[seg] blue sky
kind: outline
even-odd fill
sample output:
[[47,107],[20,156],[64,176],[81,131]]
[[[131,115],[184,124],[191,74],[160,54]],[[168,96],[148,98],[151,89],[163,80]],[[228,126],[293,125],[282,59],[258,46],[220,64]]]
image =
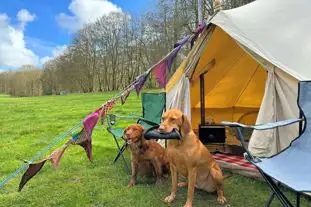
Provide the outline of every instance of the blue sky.
[[91,22],[103,14],[107,14],[111,11],[120,11],[128,13],[135,16],[139,15],[143,12],[154,9],[156,0],[64,0],[2,0],[0,6],[0,53],[5,54],[0,56],[0,70],[4,70],[10,68],[15,68],[25,64],[32,64],[40,65],[45,61],[58,54],[64,49],[66,45],[70,44],[74,31],[80,28],[83,23]]

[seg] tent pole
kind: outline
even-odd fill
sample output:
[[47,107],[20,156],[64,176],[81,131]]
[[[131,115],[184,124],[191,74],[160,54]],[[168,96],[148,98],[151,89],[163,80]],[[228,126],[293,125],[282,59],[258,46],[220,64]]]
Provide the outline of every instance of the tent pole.
[[198,21],[199,25],[203,20],[202,9],[202,0],[197,0],[198,10]]
[[203,125],[204,127],[205,123],[205,97],[204,84],[205,86],[204,81],[204,73],[200,75],[200,101],[201,117],[201,125]]

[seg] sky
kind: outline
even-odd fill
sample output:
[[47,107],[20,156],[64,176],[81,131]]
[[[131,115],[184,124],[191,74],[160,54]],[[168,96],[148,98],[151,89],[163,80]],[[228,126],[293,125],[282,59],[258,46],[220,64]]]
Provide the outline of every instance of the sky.
[[25,64],[32,64],[40,67],[47,61],[63,52],[67,45],[71,43],[74,32],[81,28],[84,24],[95,21],[98,17],[117,11],[129,13],[130,15],[137,16],[146,11],[152,10],[155,5],[156,0],[1,0],[0,9],[0,72],[6,70],[15,69]]

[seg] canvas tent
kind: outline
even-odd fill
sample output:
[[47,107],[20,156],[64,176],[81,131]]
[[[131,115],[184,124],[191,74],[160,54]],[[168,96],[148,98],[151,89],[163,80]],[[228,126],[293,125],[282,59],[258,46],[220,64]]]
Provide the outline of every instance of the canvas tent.
[[[291,118],[299,116],[299,111],[296,103],[298,86],[298,80],[311,80],[311,14],[309,10],[311,6],[311,0],[258,0],[245,6],[230,10],[218,12],[208,23],[207,28],[203,31],[185,60],[184,60],[170,80],[167,86],[167,108],[180,108],[191,120],[193,129],[197,129],[201,122],[202,112],[201,106],[202,102],[201,96],[202,90],[205,104],[203,113],[206,118],[212,117],[216,122],[225,121],[236,121],[251,124],[259,124]],[[277,129],[266,131],[257,131],[252,134],[249,144],[250,151],[258,156],[269,156],[278,152],[288,145],[298,134],[298,124]]]

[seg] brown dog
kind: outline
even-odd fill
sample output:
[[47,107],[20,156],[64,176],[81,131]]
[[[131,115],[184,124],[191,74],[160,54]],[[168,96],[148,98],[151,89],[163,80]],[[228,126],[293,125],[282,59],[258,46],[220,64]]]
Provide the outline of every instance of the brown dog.
[[168,162],[166,156],[165,151],[160,144],[153,140],[145,140],[143,137],[144,127],[138,124],[131,124],[124,132],[124,136],[126,140],[128,146],[130,147],[132,156],[131,164],[132,168],[132,176],[130,181],[127,187],[132,187],[136,182],[137,178],[137,174],[145,174],[140,172],[144,172],[150,175],[150,171],[151,173],[156,175],[156,182],[157,184],[162,182],[163,175],[168,173]]
[[[179,130],[181,132],[182,140],[180,141],[169,141],[168,146],[167,153],[172,179],[172,183],[171,194],[164,199],[164,202],[169,203],[173,202],[176,196],[177,186],[181,186],[188,185],[188,192],[185,207],[191,207],[193,199],[195,187],[205,190],[208,192],[213,192],[217,191],[218,198],[217,199],[220,204],[224,204],[226,200],[224,196],[224,192],[223,177],[221,169],[216,162],[208,150],[200,141],[196,136],[191,127],[191,124],[185,115],[183,115],[181,111],[174,109],[168,111],[163,115],[161,124],[159,128],[160,132],[171,132],[174,128]],[[177,181],[178,173],[188,177],[188,183],[178,184]]]

